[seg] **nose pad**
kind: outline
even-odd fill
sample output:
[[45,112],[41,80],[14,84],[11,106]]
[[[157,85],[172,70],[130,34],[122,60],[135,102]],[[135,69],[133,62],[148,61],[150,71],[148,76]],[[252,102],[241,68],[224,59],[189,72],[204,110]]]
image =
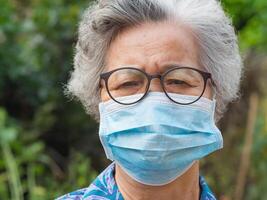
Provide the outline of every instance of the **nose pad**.
[[152,92],[164,92],[162,87],[161,84],[160,79],[159,78],[155,78],[151,80],[149,91]]

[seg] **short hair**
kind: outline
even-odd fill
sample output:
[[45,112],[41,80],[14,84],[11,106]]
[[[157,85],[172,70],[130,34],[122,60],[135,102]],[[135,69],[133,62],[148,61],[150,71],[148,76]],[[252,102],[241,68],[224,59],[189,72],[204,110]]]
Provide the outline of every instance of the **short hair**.
[[79,25],[78,35],[78,39],[75,50],[74,63],[74,69],[71,73],[71,77],[67,85],[67,94],[78,98],[84,106],[87,112],[99,121],[99,116],[98,105],[100,101],[99,83],[100,73],[104,70],[105,58],[110,44],[122,29],[139,25],[146,22],[157,22],[169,20],[182,23],[191,28],[192,32],[198,43],[200,52],[199,60],[206,70],[212,74],[213,80],[216,85],[216,107],[215,118],[217,122],[226,110],[228,103],[236,99],[239,95],[239,90],[243,64],[240,56],[237,38],[231,20],[225,13],[219,1],[213,0],[100,0],[90,5],[85,11]]

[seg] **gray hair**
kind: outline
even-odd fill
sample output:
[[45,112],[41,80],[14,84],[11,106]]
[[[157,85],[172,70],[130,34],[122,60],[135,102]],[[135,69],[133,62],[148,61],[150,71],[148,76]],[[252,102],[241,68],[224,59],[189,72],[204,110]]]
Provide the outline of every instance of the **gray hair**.
[[99,0],[88,7],[83,16],[79,26],[78,39],[76,46],[74,61],[74,68],[67,86],[67,93],[79,99],[85,107],[86,111],[97,120],[99,119],[98,105],[100,101],[99,86],[99,75],[103,71],[105,64],[105,58],[110,44],[120,31],[125,28],[139,25],[145,22],[156,22],[170,20],[182,23],[190,27],[199,44],[200,52],[200,63],[204,66],[207,71],[211,73],[216,86],[216,109],[215,116],[217,121],[219,120],[226,109],[227,104],[237,98],[239,92],[240,80],[242,73],[242,61],[239,52],[236,35],[230,19],[225,14],[219,1],[213,0]]

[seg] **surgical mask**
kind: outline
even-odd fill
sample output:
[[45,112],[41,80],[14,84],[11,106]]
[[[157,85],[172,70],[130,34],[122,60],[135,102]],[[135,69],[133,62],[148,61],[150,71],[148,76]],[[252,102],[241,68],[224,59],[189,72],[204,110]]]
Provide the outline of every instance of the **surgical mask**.
[[[166,97],[164,93],[158,92],[151,92],[141,101],[132,105],[121,105],[111,100],[106,102],[99,103],[100,117],[100,126],[99,133],[100,139],[105,151],[107,158],[113,161],[117,164],[133,179],[143,184],[156,186],[167,184],[178,178],[192,166],[194,162],[215,151],[223,147],[223,139],[220,131],[216,126],[214,121],[215,101],[202,97],[195,103],[188,105],[180,105],[173,102]],[[196,97],[184,95],[172,94],[172,98],[177,100],[177,102]],[[138,95],[122,97],[125,103],[126,99],[138,98]]]

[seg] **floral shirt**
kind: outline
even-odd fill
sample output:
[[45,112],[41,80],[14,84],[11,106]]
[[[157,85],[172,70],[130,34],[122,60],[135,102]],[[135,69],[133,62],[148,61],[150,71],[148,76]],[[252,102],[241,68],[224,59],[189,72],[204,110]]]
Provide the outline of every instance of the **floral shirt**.
[[[115,181],[114,176],[115,164],[113,163],[107,167],[94,181],[88,188],[81,189],[58,198],[55,200],[123,200],[122,194],[121,194]],[[200,196],[200,200],[216,200],[215,196],[214,196],[209,187],[202,176],[200,176],[200,188],[201,192]]]

